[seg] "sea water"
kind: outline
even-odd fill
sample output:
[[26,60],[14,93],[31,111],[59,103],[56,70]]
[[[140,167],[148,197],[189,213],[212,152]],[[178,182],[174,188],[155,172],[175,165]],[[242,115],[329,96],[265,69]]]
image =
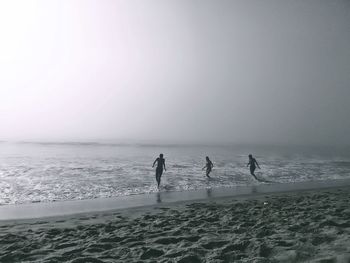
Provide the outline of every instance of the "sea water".
[[[256,180],[250,175],[248,166],[248,154],[253,154],[262,168],[256,170],[257,177],[270,183],[287,183],[350,178],[350,149],[346,148],[341,149],[325,147],[247,146],[228,145],[224,146],[125,144],[101,143],[12,143],[2,142],[0,146],[0,205],[100,198],[112,197],[157,192],[155,177],[155,169],[151,166],[160,153],[164,154],[167,170],[163,173],[160,191],[184,191],[202,189],[267,184]],[[205,165],[205,156],[209,156],[215,165],[208,179],[202,169]]]

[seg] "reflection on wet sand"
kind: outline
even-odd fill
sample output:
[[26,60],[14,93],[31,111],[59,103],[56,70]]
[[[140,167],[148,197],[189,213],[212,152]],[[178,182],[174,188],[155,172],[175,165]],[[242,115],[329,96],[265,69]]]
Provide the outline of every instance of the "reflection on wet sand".
[[161,203],[162,202],[161,197],[161,193],[159,192],[158,191],[156,196],[157,196],[156,202],[157,200],[157,203]]

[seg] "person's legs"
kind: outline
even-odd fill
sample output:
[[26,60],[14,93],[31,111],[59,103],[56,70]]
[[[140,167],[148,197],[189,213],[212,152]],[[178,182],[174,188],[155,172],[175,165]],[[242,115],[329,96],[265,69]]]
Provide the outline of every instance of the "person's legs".
[[159,174],[158,170],[156,170],[156,178],[158,189],[159,187],[160,181]]
[[158,187],[159,189],[160,181],[161,181],[162,169],[156,169],[156,179]]
[[206,176],[210,178],[209,173],[210,175],[211,169],[212,168],[207,168],[206,172]]
[[255,166],[250,166],[250,172],[253,177],[257,180],[258,180],[255,174],[254,173],[254,172],[256,168]]

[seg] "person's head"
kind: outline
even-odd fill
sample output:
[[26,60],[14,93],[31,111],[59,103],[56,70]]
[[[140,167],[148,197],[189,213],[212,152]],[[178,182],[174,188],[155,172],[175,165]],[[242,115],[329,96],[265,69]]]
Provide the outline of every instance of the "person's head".
[[159,157],[162,158],[163,158],[163,154],[160,154]]
[[249,153],[249,159],[252,159],[253,158],[251,153],[250,155]]
[[206,155],[206,160],[209,161],[209,157],[207,156]]

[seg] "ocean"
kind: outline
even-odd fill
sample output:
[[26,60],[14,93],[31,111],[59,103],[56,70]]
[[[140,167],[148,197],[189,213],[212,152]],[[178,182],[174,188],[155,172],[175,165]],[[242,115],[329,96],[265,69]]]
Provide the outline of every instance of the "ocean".
[[[272,183],[286,183],[342,179],[350,179],[350,148],[313,147],[257,146],[232,145],[226,146],[172,145],[93,143],[37,143],[27,142],[15,143],[1,142],[0,147],[0,205],[62,201],[114,197],[157,192],[155,177],[155,169],[151,166],[160,153],[164,154],[167,170],[163,173],[160,191],[186,191],[200,189],[257,185],[267,183],[257,181],[250,175],[248,165],[248,154],[253,154],[262,168],[256,170],[257,177]],[[215,163],[210,179],[206,178],[204,168],[206,155]]]

